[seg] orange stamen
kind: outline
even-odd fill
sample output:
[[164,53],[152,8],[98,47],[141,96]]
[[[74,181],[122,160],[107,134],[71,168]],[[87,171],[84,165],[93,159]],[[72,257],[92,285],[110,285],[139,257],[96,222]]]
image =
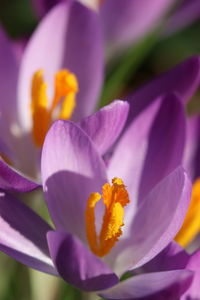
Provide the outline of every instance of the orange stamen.
[[[42,70],[38,70],[33,76],[32,82],[31,97],[31,107],[33,126],[32,133],[33,131],[33,138],[37,146],[41,147],[43,143],[46,134],[50,126],[54,119],[58,118],[61,119],[70,119],[72,115],[75,108],[76,103],[75,99],[78,91],[78,84],[76,76],[68,70],[61,70],[55,74],[55,80],[54,84],[55,88],[55,91],[51,107],[49,109],[48,105],[47,90],[47,85],[44,80]],[[58,116],[55,118],[55,110],[60,103],[61,105]]]
[[123,221],[124,217],[124,208],[129,202],[128,192],[126,191],[125,186],[122,180],[118,178],[114,178],[112,181],[112,186],[108,183],[104,184],[102,191],[102,196],[103,202],[105,206],[105,211],[102,224],[101,230],[99,236],[97,236],[95,225],[95,207],[97,203],[101,198],[101,195],[98,193],[92,193],[89,198],[87,203],[86,214],[86,233],[90,248],[95,255],[102,257],[109,253],[122,234],[122,229],[120,228],[124,225]]

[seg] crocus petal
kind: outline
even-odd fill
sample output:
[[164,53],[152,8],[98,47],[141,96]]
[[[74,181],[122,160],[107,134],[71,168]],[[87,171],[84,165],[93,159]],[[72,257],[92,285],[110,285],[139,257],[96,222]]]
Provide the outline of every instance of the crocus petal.
[[134,0],[136,1],[128,0],[125,1],[121,0],[105,0],[100,8],[100,13],[102,21],[103,30],[106,42],[110,51],[110,55],[114,51],[119,51],[140,39],[146,34],[154,29],[158,22],[163,16],[167,11],[174,0],[166,0],[162,1],[158,0],[155,0],[148,2],[144,0]]
[[[183,169],[179,167],[159,183],[154,188],[143,201],[136,212],[134,217],[129,235],[129,238],[122,240],[115,246],[115,251],[118,251],[117,265],[115,267],[116,272],[122,272],[128,269],[134,269],[141,266],[149,261],[165,248],[174,237],[182,225],[189,204],[191,193],[191,183],[187,175]],[[126,216],[124,222],[126,225]]]
[[53,264],[49,256],[48,245],[47,246],[46,235],[47,231],[51,230],[51,227],[32,211],[22,203],[8,195],[1,193],[0,198],[0,228],[1,226],[0,235],[0,250],[22,263],[32,268],[48,273],[53,274],[57,274],[56,270],[54,269]]
[[197,114],[197,116],[193,116],[188,118],[187,121],[186,144],[184,149],[184,153],[183,164],[185,168],[193,180],[200,176],[200,165],[199,161],[200,147],[200,142],[199,144],[200,136],[200,118]]
[[20,174],[6,163],[2,160],[0,158],[0,189],[5,190],[3,191],[22,192],[28,192],[40,187],[40,185],[32,181]]
[[102,81],[103,67],[103,49],[98,16],[94,11],[89,9],[78,2],[69,0],[56,5],[46,16],[41,22],[32,37],[25,50],[20,70],[18,98],[18,103],[22,126],[26,129],[30,129],[31,125],[30,112],[30,87],[33,74],[39,69],[44,69],[46,79],[49,84],[48,89],[52,92],[54,73],[60,69],[67,68],[77,76],[79,84],[79,92],[77,96],[77,103],[74,118],[86,116],[91,113],[95,106]]
[[85,231],[84,227],[85,221],[85,212],[87,200],[92,192],[97,192],[101,193],[102,185],[106,182],[105,168],[104,164],[93,144],[84,131],[74,123],[67,121],[60,120],[55,122],[47,134],[42,152],[42,175],[45,194],[51,217],[58,229],[76,234],[83,239],[85,239]]
[[175,13],[170,17],[165,26],[164,35],[167,36],[175,33],[183,29],[196,21],[200,18],[200,1],[198,0],[191,0],[187,1],[184,1],[184,3],[180,8],[176,9]]
[[32,0],[31,2],[34,10],[37,16],[40,17],[44,16],[50,9],[58,3],[62,1],[63,0],[52,0],[54,1],[50,0],[51,1],[47,0]]
[[18,73],[18,64],[13,51],[12,44],[5,35],[2,29],[0,27],[0,67],[0,93],[1,97],[0,106],[0,136],[4,139],[5,143],[9,137],[10,133],[10,127],[17,121],[16,114],[16,88]]
[[82,120],[79,124],[82,129],[88,134],[94,143],[98,150],[101,155],[105,153],[116,140],[120,134],[125,124],[128,115],[129,107],[128,103],[124,101],[117,100],[110,104],[104,107],[92,115]]
[[120,300],[125,299],[129,300],[138,299],[159,300],[163,299],[168,300],[175,300],[181,296],[189,287],[192,281],[193,276],[193,272],[186,270],[177,270],[175,271],[160,272],[154,273],[142,274],[126,280],[107,290],[100,293],[103,298],[109,299]]
[[[34,9],[37,16],[40,17],[44,16],[50,9],[58,3],[62,1],[64,0],[61,0],[41,0],[32,0],[33,9]],[[80,2],[89,7],[94,9],[98,9],[100,0],[77,0]]]
[[[131,206],[135,206],[137,201],[141,200],[152,188],[156,184],[167,175],[181,163],[185,138],[185,117],[184,110],[177,96],[172,94],[158,99],[144,110],[132,123],[121,138],[119,143],[116,148],[108,169],[109,179],[117,176],[123,179],[128,189],[129,195],[132,200]],[[168,117],[170,113],[170,123]]]
[[[165,97],[162,105],[152,125],[149,135],[149,141],[141,177],[139,191],[139,200],[144,198],[153,187],[163,178],[167,175],[179,165],[183,156],[183,152],[185,141],[186,122],[184,108],[179,100],[174,94]],[[170,116],[170,123],[169,120],[169,114]],[[165,159],[167,157],[170,159]]]
[[[190,255],[180,246],[175,242],[173,241],[165,248],[153,259],[143,266],[142,267],[143,272],[157,272],[175,270],[181,269],[185,269],[190,259]],[[135,272],[137,275],[137,269],[132,271],[134,276]]]
[[181,298],[181,300],[195,299],[195,300],[200,298],[200,289],[199,291],[200,283],[200,267],[199,269],[200,263],[200,250],[197,251],[191,255],[189,262],[186,269],[194,271],[194,278],[191,285],[184,295]]
[[88,291],[93,291],[105,289],[114,285],[118,283],[118,277],[113,273],[111,269],[104,264],[104,262],[91,253],[88,249],[84,247],[80,240],[74,237],[70,234],[56,231],[52,231],[47,234],[50,253],[56,267],[60,275],[69,283],[83,290]]
[[[18,70],[19,72],[18,60],[14,52],[14,46],[8,39],[0,28],[0,84],[0,93],[1,97],[0,106],[0,136],[3,141],[8,148],[12,151],[12,155],[9,154],[8,156],[11,160],[14,166],[19,169],[25,173],[32,175],[36,164],[35,159],[34,147],[30,147],[27,138],[21,135],[21,131],[19,125],[18,114],[16,113],[17,109],[17,103],[16,98],[17,90]],[[5,154],[1,152],[0,155]],[[31,159],[27,159],[31,157]]]
[[200,57],[192,57],[188,59],[171,70],[165,73],[160,76],[139,89],[129,97],[131,103],[129,117],[129,122],[131,122],[135,116],[137,116],[142,110],[159,96],[169,92],[174,91],[178,92],[181,97],[182,101],[185,102],[189,100],[199,85],[200,79]]

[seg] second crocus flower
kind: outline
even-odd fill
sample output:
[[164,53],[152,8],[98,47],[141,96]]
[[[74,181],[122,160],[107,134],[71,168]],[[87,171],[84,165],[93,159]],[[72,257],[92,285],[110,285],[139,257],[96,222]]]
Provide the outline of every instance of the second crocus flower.
[[41,22],[36,30],[31,37],[25,49],[20,62],[15,57],[12,46],[2,31],[0,35],[1,43],[0,51],[1,71],[1,81],[0,85],[1,97],[0,107],[1,113],[1,126],[0,135],[2,139],[0,153],[4,160],[23,173],[36,179],[40,178],[39,173],[39,155],[45,135],[53,121],[58,118],[78,120],[92,112],[96,105],[101,87],[103,76],[103,49],[99,21],[95,12],[77,2],[70,1],[57,5]]

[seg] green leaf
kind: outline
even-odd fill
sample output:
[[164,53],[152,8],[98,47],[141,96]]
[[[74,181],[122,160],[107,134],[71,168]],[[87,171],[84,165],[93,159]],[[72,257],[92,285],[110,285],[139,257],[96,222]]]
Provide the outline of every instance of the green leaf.
[[109,72],[107,76],[102,94],[100,103],[100,107],[101,107],[111,102],[115,98],[119,95],[124,86],[124,82],[133,76],[153,47],[157,41],[159,36],[158,31],[155,31],[139,42],[127,51],[122,57],[119,62],[114,67],[111,72]]

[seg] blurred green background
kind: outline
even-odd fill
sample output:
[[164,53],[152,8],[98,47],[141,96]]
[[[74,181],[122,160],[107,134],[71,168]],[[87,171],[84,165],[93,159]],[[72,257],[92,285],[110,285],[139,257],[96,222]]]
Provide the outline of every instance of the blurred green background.
[[[198,21],[191,26],[172,36],[167,38],[162,38],[160,33],[165,20],[155,32],[151,33],[143,40],[129,49],[118,59],[107,66],[105,84],[102,93],[100,106],[106,104],[115,98],[123,98],[126,94],[162,72],[172,67],[179,62],[192,55],[200,53],[200,39],[199,35],[200,29],[200,22]],[[2,253],[0,253],[0,300],[61,300],[70,300],[81,299],[81,295],[77,289],[71,287],[61,280],[30,269],[16,262]],[[37,19],[32,10],[31,4],[29,0],[0,0],[0,18],[1,24],[12,40],[27,39],[33,31],[37,25]],[[33,208],[48,218],[46,209],[43,200],[39,195],[33,193]],[[200,111],[200,107],[198,103],[199,96],[197,93],[188,108],[190,113]]]

